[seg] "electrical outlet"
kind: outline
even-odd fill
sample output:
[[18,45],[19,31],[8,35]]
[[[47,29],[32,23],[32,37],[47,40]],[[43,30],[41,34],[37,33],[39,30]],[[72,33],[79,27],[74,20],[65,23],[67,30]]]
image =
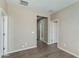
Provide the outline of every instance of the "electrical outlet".
[[34,34],[34,32],[31,33]]

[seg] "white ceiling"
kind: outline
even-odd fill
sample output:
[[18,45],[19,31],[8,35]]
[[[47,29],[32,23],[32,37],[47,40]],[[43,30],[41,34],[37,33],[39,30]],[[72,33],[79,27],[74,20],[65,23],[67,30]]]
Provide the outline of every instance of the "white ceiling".
[[[24,0],[26,1],[30,2],[29,3],[28,7],[36,10],[42,11],[47,13],[56,12],[64,8],[69,6],[70,5],[79,1],[79,0]],[[19,1],[21,0],[6,0],[10,3],[11,3],[19,5]],[[27,7],[27,6],[26,5],[26,7]]]

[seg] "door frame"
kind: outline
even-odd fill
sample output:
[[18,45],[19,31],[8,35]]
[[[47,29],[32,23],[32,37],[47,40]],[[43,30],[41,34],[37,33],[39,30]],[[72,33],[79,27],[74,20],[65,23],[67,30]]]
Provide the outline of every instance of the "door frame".
[[7,48],[8,50],[7,45],[8,34],[7,36],[8,32],[8,25],[7,18],[8,20],[7,16],[4,16],[3,19],[3,23],[4,21],[3,26],[3,55],[6,55],[7,53]]
[[[37,16],[37,22],[41,22],[42,20],[45,19],[47,24],[47,28],[46,31],[47,31],[46,35],[47,34],[47,41],[43,41],[45,43],[48,44],[48,17],[45,16],[41,16],[39,15]],[[40,36],[40,40],[44,38],[41,37],[42,35],[41,35],[41,23],[39,27],[40,27],[39,30],[40,30],[40,35],[39,35]],[[38,32],[37,32],[37,36],[38,36]],[[38,29],[37,30],[38,31]],[[38,25],[38,24],[37,24]],[[38,28],[38,27],[37,27]],[[44,35],[43,36],[44,36]]]
[[3,40],[2,44],[2,47],[1,48],[3,49],[0,57],[6,55],[7,53],[7,45],[8,33],[8,19],[7,14],[1,7],[0,10],[2,21],[2,25],[3,29],[2,27],[3,32],[2,36],[3,36],[2,40],[3,38],[2,42]]

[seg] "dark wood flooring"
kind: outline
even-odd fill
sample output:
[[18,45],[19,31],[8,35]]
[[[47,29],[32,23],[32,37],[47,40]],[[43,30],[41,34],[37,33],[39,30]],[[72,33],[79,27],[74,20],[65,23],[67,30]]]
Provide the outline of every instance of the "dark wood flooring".
[[47,45],[44,43],[40,41],[38,41],[38,47],[36,48],[31,49],[27,50],[14,53],[8,55],[3,57],[4,58],[76,58],[74,56],[63,51],[57,48],[57,44]]

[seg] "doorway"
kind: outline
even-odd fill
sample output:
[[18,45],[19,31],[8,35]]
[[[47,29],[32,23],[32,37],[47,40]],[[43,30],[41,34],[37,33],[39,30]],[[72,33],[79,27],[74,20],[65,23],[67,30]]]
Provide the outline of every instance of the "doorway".
[[37,16],[37,43],[38,47],[40,45],[42,45],[42,43],[47,44],[48,42],[48,18],[46,17],[41,16]]

